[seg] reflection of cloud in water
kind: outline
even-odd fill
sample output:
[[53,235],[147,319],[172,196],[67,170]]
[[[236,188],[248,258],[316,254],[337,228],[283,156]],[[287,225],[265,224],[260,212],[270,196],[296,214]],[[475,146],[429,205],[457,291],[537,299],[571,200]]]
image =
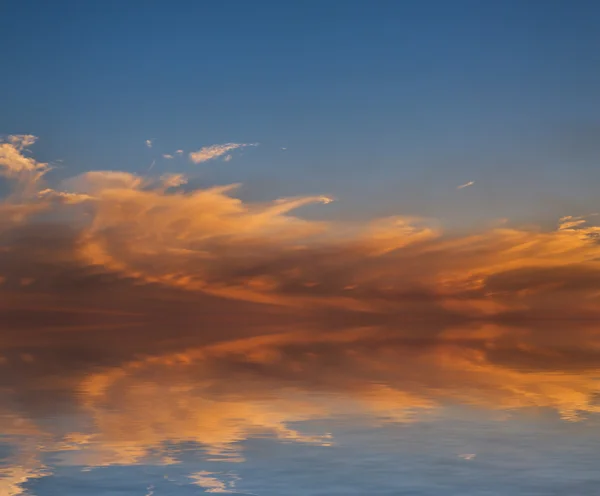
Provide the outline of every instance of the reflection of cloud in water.
[[222,474],[217,474],[205,471],[200,471],[189,476],[194,484],[206,490],[207,493],[235,493],[235,478],[227,477],[232,480],[225,481],[221,480],[223,478]]
[[23,483],[36,478],[43,477],[50,474],[50,472],[44,470],[43,467],[35,468],[30,468],[22,466],[10,466],[6,468],[0,468],[0,493],[4,496],[17,496],[23,494]]
[[[383,422],[412,422],[427,418],[446,403],[462,403],[495,410],[554,408],[565,420],[577,420],[582,415],[600,411],[593,398],[598,388],[596,369],[547,371],[538,362],[541,357],[549,361],[544,366],[563,360],[558,350],[515,347],[514,354],[523,353],[516,367],[505,361],[498,336],[514,333],[510,328],[473,327],[470,339],[467,332],[448,331],[435,341],[400,339],[388,333],[371,329],[342,332],[327,335],[303,332],[237,340],[138,359],[83,376],[76,390],[77,411],[94,426],[87,432],[53,433],[56,439],[44,448],[49,451],[61,451],[63,460],[83,465],[104,466],[114,464],[173,463],[171,443],[196,442],[211,458],[236,461],[243,455],[235,446],[252,437],[271,436],[283,441],[327,445],[335,442],[326,432],[307,434],[291,426],[299,422],[345,415],[369,416]],[[532,359],[528,369],[521,367],[526,356]],[[490,348],[490,335],[498,342]],[[494,353],[502,359],[494,362]],[[33,437],[41,436],[32,430]]]

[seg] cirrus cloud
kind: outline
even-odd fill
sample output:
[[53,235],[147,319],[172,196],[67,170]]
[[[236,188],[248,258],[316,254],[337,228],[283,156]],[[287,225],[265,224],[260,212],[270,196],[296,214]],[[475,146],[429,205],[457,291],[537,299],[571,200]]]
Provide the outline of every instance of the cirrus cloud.
[[217,144],[203,147],[197,151],[189,153],[190,160],[196,164],[215,159],[224,155],[229,156],[228,153],[233,150],[251,146],[258,146],[258,143],[252,143],[248,144],[240,143],[227,143],[223,144]]
[[458,190],[463,189],[467,187],[473,186],[476,183],[473,181],[469,181],[469,182],[462,184],[457,187]]

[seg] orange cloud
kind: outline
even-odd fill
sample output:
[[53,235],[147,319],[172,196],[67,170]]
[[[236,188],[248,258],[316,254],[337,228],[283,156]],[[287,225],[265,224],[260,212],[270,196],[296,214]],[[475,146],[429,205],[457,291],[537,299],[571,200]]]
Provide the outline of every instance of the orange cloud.
[[[178,173],[155,178],[117,171],[91,171],[48,189],[39,176],[30,195],[9,196],[0,208],[5,213],[0,229],[0,274],[5,288],[16,288],[14,281],[30,280],[30,292],[53,292],[58,300],[62,296],[53,287],[68,276],[71,285],[83,278],[97,290],[119,283],[130,296],[141,292],[140,285],[152,286],[154,291],[183,290],[233,299],[302,309],[303,315],[328,312],[343,320],[345,312],[366,324],[393,326],[403,319],[426,318],[446,323],[461,319],[511,320],[597,318],[599,309],[597,285],[600,277],[598,227],[586,225],[585,219],[564,217],[556,231],[500,228],[463,236],[445,233],[430,220],[397,216],[361,225],[314,222],[293,215],[293,210],[310,203],[331,201],[327,196],[312,196],[277,200],[269,203],[246,204],[234,196],[235,185],[180,192],[187,179]],[[3,145],[11,152],[11,163],[26,164],[10,170],[46,170],[46,166],[22,155],[34,137],[14,137]]]
[[258,146],[258,143],[247,144],[243,143],[226,143],[224,144],[218,144],[206,146],[195,152],[191,152],[189,155],[191,161],[197,164],[211,160],[225,155],[225,160],[229,162],[231,156],[226,154],[230,151],[241,148],[251,146]]

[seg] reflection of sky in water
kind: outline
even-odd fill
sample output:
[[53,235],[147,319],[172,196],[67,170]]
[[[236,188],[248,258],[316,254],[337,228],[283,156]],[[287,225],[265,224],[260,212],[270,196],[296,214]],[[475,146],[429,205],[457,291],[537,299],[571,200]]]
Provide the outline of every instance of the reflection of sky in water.
[[[269,436],[259,436],[236,443],[243,460],[216,460],[206,448],[194,443],[166,443],[160,450],[169,453],[169,459],[161,461],[150,454],[134,463],[96,467],[82,466],[81,461],[100,447],[88,446],[63,452],[58,446],[39,455],[39,467],[32,467],[32,475],[44,464],[49,475],[30,479],[22,485],[22,494],[15,487],[7,494],[63,495],[96,494],[100,495],[195,494],[205,492],[270,495],[367,494],[461,495],[465,494],[534,495],[593,494],[600,477],[597,471],[597,420],[568,424],[549,414],[515,415],[505,418],[491,418],[488,413],[449,407],[434,419],[408,424],[374,424],[373,419],[350,417],[297,423],[294,428],[306,433],[332,432],[333,442],[326,446],[312,442],[279,441]],[[11,458],[6,440],[2,445],[3,466],[10,466]],[[28,474],[14,470],[14,481]]]

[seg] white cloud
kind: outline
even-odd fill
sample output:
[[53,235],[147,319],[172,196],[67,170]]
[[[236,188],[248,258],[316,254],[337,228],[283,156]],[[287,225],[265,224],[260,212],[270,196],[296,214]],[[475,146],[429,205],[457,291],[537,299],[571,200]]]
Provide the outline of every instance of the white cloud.
[[225,144],[219,144],[206,146],[195,152],[191,152],[189,155],[191,161],[195,163],[202,163],[219,157],[225,155],[229,151],[249,146],[257,146],[258,143],[249,144],[235,143],[227,143]]
[[226,155],[223,160],[226,162],[230,161],[232,159],[232,155],[230,154],[228,155]]
[[466,183],[458,186],[457,189],[461,189],[474,185],[475,183],[474,181],[470,181]]
[[185,152],[181,149],[179,149],[175,151],[176,154],[181,155]]
[[145,143],[148,148],[152,148],[153,144],[153,140],[151,139],[147,139],[145,142]]
[[169,159],[169,160],[174,158],[175,157],[171,154],[163,154],[163,158],[168,159]]

